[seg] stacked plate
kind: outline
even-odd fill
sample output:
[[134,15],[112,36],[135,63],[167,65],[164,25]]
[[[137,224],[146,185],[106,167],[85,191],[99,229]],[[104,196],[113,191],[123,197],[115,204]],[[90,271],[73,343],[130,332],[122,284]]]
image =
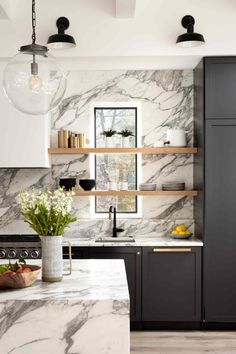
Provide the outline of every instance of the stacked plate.
[[162,190],[167,191],[178,191],[185,190],[185,183],[183,182],[166,182],[168,183],[163,183],[162,186]]
[[156,183],[143,183],[139,185],[140,190],[145,191],[155,191],[156,189]]

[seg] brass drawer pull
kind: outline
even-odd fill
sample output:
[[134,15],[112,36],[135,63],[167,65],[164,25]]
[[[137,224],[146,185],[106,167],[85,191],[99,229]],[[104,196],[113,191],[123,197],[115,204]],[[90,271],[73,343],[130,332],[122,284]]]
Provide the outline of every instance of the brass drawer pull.
[[188,253],[192,251],[192,249],[190,248],[153,248],[153,252],[156,253]]
[[[68,253],[63,253],[63,256],[69,256],[70,254]],[[74,255],[72,252],[71,255],[71,256],[75,256]]]

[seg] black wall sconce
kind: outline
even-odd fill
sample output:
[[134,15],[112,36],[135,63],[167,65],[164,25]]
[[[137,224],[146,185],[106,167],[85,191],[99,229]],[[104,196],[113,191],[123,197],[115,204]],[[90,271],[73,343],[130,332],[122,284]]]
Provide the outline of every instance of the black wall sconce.
[[65,17],[61,17],[57,19],[56,24],[59,33],[52,35],[48,38],[47,47],[51,49],[66,49],[76,47],[76,43],[74,37],[70,36],[72,35],[65,34],[65,30],[67,30],[68,29],[70,24],[69,20]]
[[203,35],[198,33],[195,33],[194,30],[195,19],[191,16],[189,15],[187,15],[183,17],[181,23],[183,27],[187,29],[187,33],[182,34],[177,37],[176,44],[181,47],[185,47],[190,48],[190,47],[199,46],[205,44],[205,41]]

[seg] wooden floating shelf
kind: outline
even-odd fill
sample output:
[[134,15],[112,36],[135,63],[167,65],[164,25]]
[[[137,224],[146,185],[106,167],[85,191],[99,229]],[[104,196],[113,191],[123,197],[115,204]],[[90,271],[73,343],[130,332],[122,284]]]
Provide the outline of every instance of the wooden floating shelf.
[[199,150],[195,147],[150,147],[128,148],[103,148],[97,147],[99,148],[49,148],[48,150],[49,154],[88,154],[92,153],[97,154],[101,153],[104,154],[115,154],[113,153],[121,154],[125,153],[132,154],[142,153],[143,154],[196,154]]
[[151,191],[129,190],[125,191],[121,191],[101,190],[96,190],[88,191],[76,190],[75,192],[75,196],[193,196],[193,197],[198,195],[198,191],[197,190],[193,190],[173,191],[165,191],[161,190]]

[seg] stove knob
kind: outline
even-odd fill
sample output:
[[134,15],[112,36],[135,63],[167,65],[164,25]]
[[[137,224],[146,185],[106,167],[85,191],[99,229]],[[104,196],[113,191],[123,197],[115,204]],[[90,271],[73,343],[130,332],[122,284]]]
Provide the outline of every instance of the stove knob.
[[1,249],[0,252],[0,259],[2,259],[6,257],[6,253],[4,249]]
[[28,251],[26,250],[22,250],[20,253],[20,257],[25,258],[29,257],[28,256]]
[[30,253],[30,257],[34,259],[38,258],[40,253],[39,250],[34,250]]
[[12,259],[16,257],[17,255],[16,251],[13,249],[9,250],[9,252],[7,254],[8,258]]

